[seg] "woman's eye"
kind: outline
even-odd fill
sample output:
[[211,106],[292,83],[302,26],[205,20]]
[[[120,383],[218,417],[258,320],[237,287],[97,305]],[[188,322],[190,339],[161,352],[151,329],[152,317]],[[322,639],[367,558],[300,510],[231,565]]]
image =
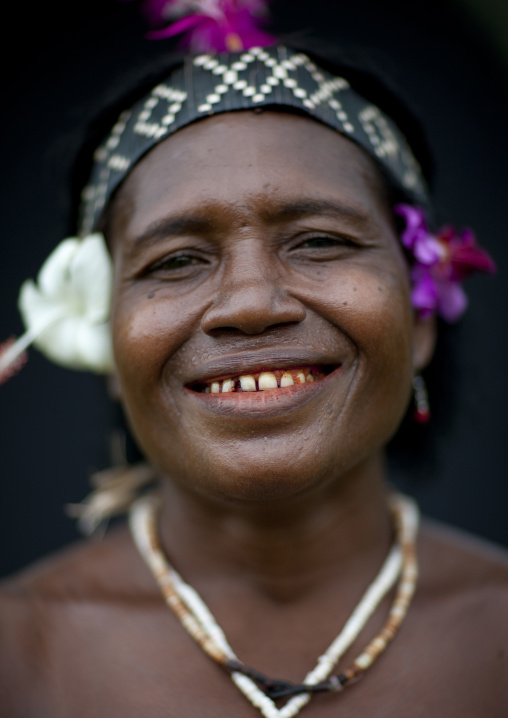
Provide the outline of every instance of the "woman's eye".
[[328,237],[315,237],[306,240],[299,246],[303,248],[326,248],[340,244],[336,239]]
[[321,236],[309,237],[302,242],[294,249],[322,249],[339,248],[351,246],[355,243],[346,237],[332,237],[324,235],[319,235]]
[[148,270],[152,272],[163,271],[176,271],[200,264],[203,261],[193,255],[186,255],[177,255],[168,257],[158,262]]

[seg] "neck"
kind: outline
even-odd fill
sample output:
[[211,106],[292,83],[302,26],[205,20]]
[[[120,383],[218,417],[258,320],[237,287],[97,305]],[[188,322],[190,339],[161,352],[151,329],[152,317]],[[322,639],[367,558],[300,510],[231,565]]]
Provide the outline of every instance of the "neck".
[[353,591],[376,573],[391,545],[393,534],[386,498],[383,457],[375,457],[349,473],[347,477],[312,496],[307,495],[290,501],[272,503],[268,506],[217,505],[182,490],[169,480],[163,483],[160,528],[162,544],[170,560],[188,581],[197,587],[212,582],[244,580],[253,590],[279,602],[306,596],[332,581],[350,586]]

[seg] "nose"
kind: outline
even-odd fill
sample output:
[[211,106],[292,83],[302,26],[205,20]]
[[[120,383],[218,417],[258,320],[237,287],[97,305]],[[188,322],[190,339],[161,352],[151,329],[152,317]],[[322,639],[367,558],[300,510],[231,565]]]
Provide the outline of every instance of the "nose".
[[201,328],[206,333],[212,333],[222,330],[236,330],[249,335],[259,334],[275,326],[302,322],[307,314],[304,305],[286,289],[280,272],[274,270],[274,258],[245,256],[238,262],[232,262],[224,274],[219,288],[201,320]]

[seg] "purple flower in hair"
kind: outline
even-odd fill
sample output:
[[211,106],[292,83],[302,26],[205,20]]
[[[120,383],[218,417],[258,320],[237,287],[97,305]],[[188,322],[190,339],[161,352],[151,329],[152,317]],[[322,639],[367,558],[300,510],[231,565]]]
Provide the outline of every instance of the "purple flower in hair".
[[471,230],[465,229],[459,233],[451,226],[446,226],[433,233],[427,227],[424,210],[410,205],[400,204],[395,207],[395,212],[404,218],[406,225],[401,235],[402,244],[412,254],[414,261],[411,272],[412,288],[411,299],[420,316],[424,318],[436,313],[449,322],[456,321],[466,309],[467,299],[461,284],[464,279],[478,271],[493,273],[497,268],[488,253],[479,247]]
[[276,43],[276,38],[260,30],[257,24],[267,13],[267,0],[145,0],[144,10],[151,24],[158,26],[162,23],[171,23],[168,27],[151,32],[149,36],[155,39],[170,37],[186,33],[182,45],[193,52],[199,53],[213,51],[220,52],[246,50],[255,46],[266,46]]

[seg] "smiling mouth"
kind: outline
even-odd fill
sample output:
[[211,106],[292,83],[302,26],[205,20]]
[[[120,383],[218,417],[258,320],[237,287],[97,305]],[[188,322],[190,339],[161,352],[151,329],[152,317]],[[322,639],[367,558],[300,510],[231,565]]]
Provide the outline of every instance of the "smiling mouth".
[[188,388],[195,392],[211,394],[223,394],[253,392],[260,392],[270,390],[278,390],[319,381],[327,376],[338,367],[332,366],[307,367],[309,366],[286,369],[275,369],[247,374],[212,379],[205,382],[197,382]]

